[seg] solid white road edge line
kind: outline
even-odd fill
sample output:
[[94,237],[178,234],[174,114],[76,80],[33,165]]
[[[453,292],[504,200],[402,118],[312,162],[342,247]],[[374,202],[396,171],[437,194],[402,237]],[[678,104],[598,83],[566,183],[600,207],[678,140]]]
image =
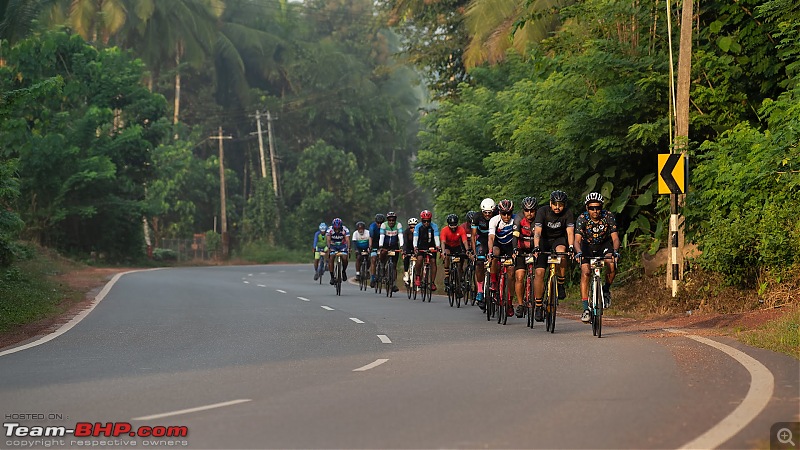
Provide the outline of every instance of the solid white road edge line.
[[324,306],[324,305],[320,307],[329,311],[333,311],[335,309],[328,306]]
[[381,341],[381,342],[385,344],[389,344],[392,343],[392,342],[387,335],[377,335],[377,336]]
[[284,293],[284,294],[288,292],[285,291],[280,289],[276,289],[276,291],[280,293]]
[[152,415],[139,417],[130,420],[152,420],[167,417],[185,414],[202,411],[238,404],[251,401],[251,399],[240,399],[236,400],[209,405],[181,410]]
[[713,427],[698,437],[681,447],[681,449],[710,449],[720,446],[740,431],[760,413],[767,405],[772,395],[774,388],[774,378],[772,373],[760,362],[743,352],[734,348],[710,339],[694,335],[690,335],[677,330],[666,330],[671,332],[681,334],[686,337],[718,349],[733,358],[747,369],[751,376],[750,388],[741,403],[726,417]]
[[379,359],[369,364],[359,368],[355,369],[352,370],[354,371],[364,371],[369,370],[378,366],[388,361],[388,359]]
[[137,272],[143,272],[148,271],[161,270],[161,268],[156,268],[152,269],[146,269],[129,271],[116,274],[103,288],[88,308],[82,311],[68,322],[52,333],[37,340],[21,346],[13,348],[0,352],[0,357],[37,346],[45,343],[67,332],[87,316],[106,296],[118,279],[124,275]]
[[306,298],[302,297],[296,297],[299,299],[303,301],[309,302],[310,300]]
[[351,316],[350,320],[354,321],[356,323],[361,324],[366,323],[357,318],[352,318]]

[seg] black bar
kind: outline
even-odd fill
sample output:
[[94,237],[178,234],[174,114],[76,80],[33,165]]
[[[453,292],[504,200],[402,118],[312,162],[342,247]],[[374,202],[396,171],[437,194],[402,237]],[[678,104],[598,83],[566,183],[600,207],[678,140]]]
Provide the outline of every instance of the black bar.
[[679,264],[672,264],[672,281],[679,280]]
[[671,247],[673,248],[677,248],[678,246],[678,233],[677,231],[673,231],[672,233],[671,231]]

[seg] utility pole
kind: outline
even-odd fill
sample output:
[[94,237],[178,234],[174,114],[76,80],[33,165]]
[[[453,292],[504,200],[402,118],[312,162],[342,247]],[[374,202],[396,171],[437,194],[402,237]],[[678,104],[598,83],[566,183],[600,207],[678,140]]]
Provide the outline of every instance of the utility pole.
[[215,139],[219,141],[219,160],[220,182],[221,214],[222,250],[223,259],[227,259],[229,254],[229,237],[227,231],[226,198],[224,167],[224,154],[223,139],[232,139],[232,136],[223,136],[221,125],[218,129],[218,136],[210,136],[209,139]]
[[258,135],[258,140],[260,157],[260,161],[262,178],[266,178],[266,168],[264,150],[262,134],[260,110],[257,110],[255,115],[257,126],[257,133],[249,133]]
[[276,160],[274,144],[273,138],[272,123],[273,119],[269,110],[267,110],[268,132],[268,137],[270,158],[272,174],[273,186],[275,194],[276,199],[280,196],[279,191],[277,173]]

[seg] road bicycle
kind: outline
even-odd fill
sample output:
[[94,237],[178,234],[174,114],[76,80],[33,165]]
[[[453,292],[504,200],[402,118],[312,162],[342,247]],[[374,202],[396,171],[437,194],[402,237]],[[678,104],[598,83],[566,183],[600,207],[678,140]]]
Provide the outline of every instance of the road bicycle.
[[322,284],[323,276],[327,270],[327,251],[319,251],[320,256],[319,264],[318,262],[317,270],[316,274],[320,284]]
[[349,253],[343,252],[334,252],[334,284],[336,292],[336,295],[340,296],[343,279],[343,266],[342,257]]
[[419,288],[422,302],[426,301],[430,303],[432,295],[431,286],[433,283],[431,272],[432,268],[431,258],[433,258],[435,253],[433,252],[420,250],[418,253],[424,257],[423,265],[420,276],[420,284]]
[[602,322],[603,310],[608,307],[608,303],[604,296],[602,289],[603,281],[601,273],[606,259],[613,260],[613,258],[605,257],[594,257],[588,258],[591,272],[590,291],[590,322],[592,326],[593,335],[599,338],[602,336]]
[[525,312],[527,319],[527,326],[533,328],[535,323],[534,316],[534,303],[533,286],[535,278],[535,257],[530,253],[524,254],[525,262],[524,289],[523,293],[524,299]]
[[567,252],[542,252],[547,258],[548,267],[545,280],[546,280],[544,293],[543,297],[544,301],[544,313],[546,332],[554,333],[557,313],[558,300],[558,296],[556,268],[561,264],[562,258],[567,258],[572,255]]
[[497,297],[490,288],[490,273],[491,257],[487,258],[486,256],[478,256],[476,264],[484,264],[484,299],[485,313],[487,317],[487,321],[491,321],[494,318],[497,311],[498,305]]
[[389,250],[387,253],[386,269],[385,270],[383,279],[387,297],[392,297],[397,278],[395,262],[394,261],[394,257],[397,251],[393,250]]
[[386,261],[381,262],[380,254],[375,258],[377,258],[376,265],[375,284],[374,288],[376,293],[381,294],[383,290],[383,278],[386,271]]
[[416,299],[417,291],[414,285],[414,274],[416,263],[416,258],[412,255],[409,259],[408,276],[408,280],[405,284],[407,291],[407,295],[409,299]]
[[475,260],[472,258],[468,258],[465,267],[463,281],[464,305],[467,306],[471,300],[473,306],[475,303],[475,296],[477,293],[477,287],[475,281]]
[[[452,308],[455,302],[457,308],[460,308],[461,302],[464,295],[462,289],[462,282],[463,280],[459,268],[462,259],[466,255],[460,254],[451,254],[447,256],[449,259],[449,273],[447,279],[446,289],[448,296],[448,302]],[[466,306],[466,298],[464,301]]]
[[368,290],[370,277],[369,270],[369,252],[364,250],[358,252],[361,260],[360,265],[359,271],[360,275],[359,280],[359,284],[360,290],[364,291]]
[[513,289],[509,286],[509,270],[513,271],[514,257],[507,255],[501,255],[499,258],[500,271],[497,276],[497,289],[495,294],[497,297],[497,323],[507,324],[509,313],[513,314],[512,297],[511,293]]

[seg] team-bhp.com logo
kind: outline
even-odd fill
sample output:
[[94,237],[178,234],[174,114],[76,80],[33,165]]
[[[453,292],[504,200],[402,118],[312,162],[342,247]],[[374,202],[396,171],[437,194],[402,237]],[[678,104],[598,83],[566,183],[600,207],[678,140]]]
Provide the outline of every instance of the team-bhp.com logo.
[[24,426],[18,423],[3,423],[6,437],[63,437],[70,435],[77,437],[123,437],[127,436],[134,437],[188,437],[188,426],[145,426],[133,427],[129,422],[110,422],[104,423],[77,422],[74,428],[68,428],[64,426]]

